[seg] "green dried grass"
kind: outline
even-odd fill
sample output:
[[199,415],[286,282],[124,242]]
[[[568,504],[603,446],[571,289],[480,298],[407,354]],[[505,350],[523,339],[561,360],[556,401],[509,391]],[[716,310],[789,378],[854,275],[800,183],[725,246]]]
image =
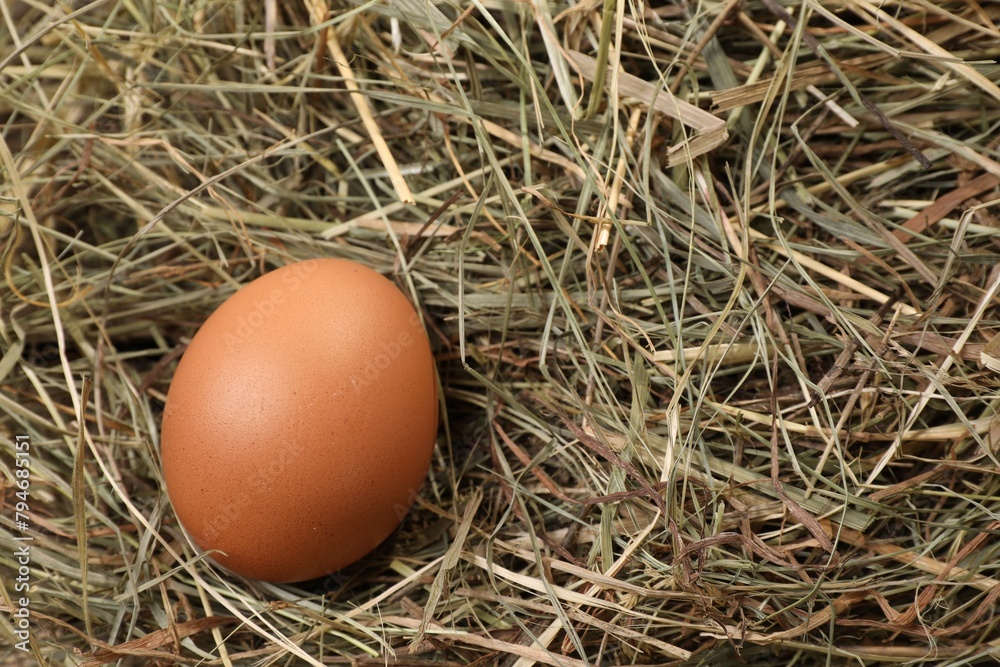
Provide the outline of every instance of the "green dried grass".
[[[0,5],[0,81],[3,265],[0,396],[5,502],[0,515],[1,605],[13,604],[13,438],[28,434],[32,444],[32,653],[43,664],[310,664],[485,665],[994,663],[1000,651],[996,372],[978,363],[999,325],[998,299],[997,7],[988,3],[888,3],[875,29],[871,2],[721,3],[647,9],[621,2],[432,5],[414,0],[350,4],[100,1],[70,6],[21,1]],[[304,587],[246,581],[220,572],[186,543],[164,493],[157,455],[159,411],[183,344],[221,300],[265,270],[316,255],[355,258],[393,277],[421,308],[434,342],[447,410],[430,478],[417,505],[389,543],[347,571]],[[729,140],[701,156],[694,126],[646,113],[670,93],[716,112]],[[612,69],[601,92],[576,73],[572,50],[624,68],[665,97],[632,100]],[[328,53],[333,29],[373,116],[366,127]],[[668,167],[667,147],[691,145],[688,158]],[[0,629],[6,647],[16,642],[6,615]],[[402,177],[415,203],[400,202]],[[392,151],[379,156],[374,131]],[[4,664],[26,656],[9,647]]]

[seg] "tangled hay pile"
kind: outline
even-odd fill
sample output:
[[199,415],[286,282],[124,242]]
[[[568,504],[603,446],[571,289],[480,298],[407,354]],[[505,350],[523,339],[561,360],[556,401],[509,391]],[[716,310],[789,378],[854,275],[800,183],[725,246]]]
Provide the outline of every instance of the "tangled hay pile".
[[[229,0],[16,0],[0,4],[0,233],[4,287],[0,293],[0,437],[4,486],[0,516],[0,663],[56,665],[368,665],[447,666],[995,664],[1000,652],[1000,421],[996,417],[1000,351],[990,345],[1000,325],[1000,191],[1000,4],[973,1],[765,0],[641,4],[619,1]],[[396,281],[422,313],[433,343],[446,407],[432,469],[419,500],[391,540],[348,570],[302,585],[274,585],[237,578],[195,554],[166,500],[158,455],[158,423],[175,364],[200,323],[239,286],[276,267],[311,257],[354,258]]]

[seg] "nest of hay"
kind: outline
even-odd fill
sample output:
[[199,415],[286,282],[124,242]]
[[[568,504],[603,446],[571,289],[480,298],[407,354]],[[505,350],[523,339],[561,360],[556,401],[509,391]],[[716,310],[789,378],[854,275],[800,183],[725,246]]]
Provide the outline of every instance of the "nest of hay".
[[[16,0],[0,4],[0,233],[4,287],[0,294],[0,441],[4,484],[0,517],[0,660],[7,664],[83,665],[668,665],[994,664],[1000,649],[1000,469],[997,418],[1000,245],[997,238],[1000,6],[993,3],[752,0],[648,6],[623,2],[243,1],[239,0],[43,2]],[[243,580],[196,556],[166,498],[158,456],[158,427],[166,391],[185,343],[220,302],[261,273],[298,260],[325,256],[355,259],[397,281],[426,319],[437,359],[445,409],[432,469],[416,505],[390,540],[353,567],[304,586]]]

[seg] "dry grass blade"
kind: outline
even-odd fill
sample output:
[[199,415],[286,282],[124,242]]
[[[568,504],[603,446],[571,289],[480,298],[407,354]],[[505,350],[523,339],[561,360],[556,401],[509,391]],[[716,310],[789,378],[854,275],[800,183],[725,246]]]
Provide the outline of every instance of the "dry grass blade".
[[[86,453],[86,443],[85,434],[86,422],[82,418],[83,410],[78,415],[79,434],[76,440],[71,482],[73,499],[73,511],[78,547],[78,561],[80,565],[80,575],[82,588],[87,591],[88,571],[88,544],[86,530],[86,502],[85,493],[86,485],[84,465]],[[82,611],[86,633],[90,637],[93,633],[88,599],[86,595],[82,599]],[[81,406],[84,410],[88,404],[93,381],[88,377],[84,377],[81,392]]]
[[[776,84],[772,78],[712,93],[712,111],[719,112],[759,102],[768,97],[768,90]],[[791,90],[799,89],[812,85],[832,83],[838,78],[825,64],[798,68],[792,75],[786,86]],[[842,67],[854,69],[882,65],[890,58],[883,54],[871,54],[839,63]]]
[[[847,4],[860,11],[864,17],[869,19],[874,23],[884,23],[902,35],[920,50],[939,60],[940,63],[985,92],[996,101],[1000,101],[1000,86],[982,74],[973,67],[963,62],[933,40],[928,38],[899,20],[884,10],[864,0],[847,0]],[[992,36],[996,36],[996,27]]]
[[482,494],[480,489],[476,489],[467,502],[461,522],[456,531],[456,536],[445,556],[429,592],[428,600],[425,606],[423,618],[413,641],[416,645],[422,640],[434,615],[436,607],[448,584],[448,578],[452,570],[458,565],[461,553],[476,513],[482,500]]
[[[190,0],[178,2],[6,0],[0,11],[0,665],[328,665],[430,667],[649,665],[991,665],[1000,649],[1000,416],[1000,139],[1000,4],[968,1],[768,0],[643,5],[612,0],[426,2]],[[235,577],[189,543],[165,492],[158,445],[165,395],[191,336],[222,301],[264,272],[312,257],[343,257],[371,266],[397,283],[417,307],[433,342],[443,407],[437,450],[419,498],[392,537],[354,565],[316,581],[277,585]]]
[[[686,101],[677,98],[667,90],[625,72],[617,72],[617,93],[619,97],[635,99],[641,104],[682,122],[694,131],[694,135],[683,142],[669,148],[667,166],[674,165],[706,153],[723,143],[728,136],[724,121],[717,117]],[[573,51],[570,55],[583,77],[591,81],[598,81],[597,61],[584,54]]]
[[176,640],[185,638],[224,625],[231,625],[235,619],[224,617],[207,617],[179,623],[170,628],[151,633],[139,639],[114,646],[106,646],[101,648],[94,657],[80,663],[80,667],[98,667],[116,662],[127,656],[141,657],[151,660],[166,658],[169,654],[158,649],[173,644]]
[[[413,196],[398,166],[391,150],[383,137],[382,132],[372,113],[369,103],[361,92],[353,71],[341,46],[334,26],[328,26],[326,30],[326,44],[362,121],[377,152],[390,177],[398,198],[404,204],[414,204]],[[313,23],[317,26],[324,22],[329,12],[325,0],[304,0],[309,10]]]

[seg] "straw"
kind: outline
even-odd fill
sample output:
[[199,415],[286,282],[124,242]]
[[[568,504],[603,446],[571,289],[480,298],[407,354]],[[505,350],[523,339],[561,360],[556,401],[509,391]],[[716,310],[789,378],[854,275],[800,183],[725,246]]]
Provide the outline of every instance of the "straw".
[[[843,0],[641,4],[599,0],[445,3],[305,0],[51,3],[16,0],[0,3],[0,618],[0,665],[397,665],[401,667],[659,665],[988,665],[996,662],[1000,499],[1000,185],[997,3]],[[188,342],[223,301],[263,273],[316,256],[346,258],[372,267],[401,286],[429,332],[439,378],[441,423],[431,468],[394,535],[355,564],[314,581],[278,585],[234,576],[191,545],[165,491],[159,451],[163,403]]]

